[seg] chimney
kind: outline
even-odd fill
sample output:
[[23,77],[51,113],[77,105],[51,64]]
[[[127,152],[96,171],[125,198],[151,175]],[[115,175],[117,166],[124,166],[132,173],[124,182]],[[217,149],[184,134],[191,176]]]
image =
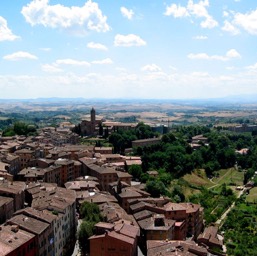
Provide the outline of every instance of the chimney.
[[11,227],[11,231],[15,233],[17,233],[19,230],[19,226],[17,225],[12,225]]

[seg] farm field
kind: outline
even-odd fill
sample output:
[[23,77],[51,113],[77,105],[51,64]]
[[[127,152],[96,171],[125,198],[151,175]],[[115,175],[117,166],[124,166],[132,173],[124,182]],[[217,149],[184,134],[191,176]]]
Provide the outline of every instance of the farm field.
[[252,203],[256,203],[257,201],[257,187],[255,187],[251,189],[250,192],[246,197],[246,201]]

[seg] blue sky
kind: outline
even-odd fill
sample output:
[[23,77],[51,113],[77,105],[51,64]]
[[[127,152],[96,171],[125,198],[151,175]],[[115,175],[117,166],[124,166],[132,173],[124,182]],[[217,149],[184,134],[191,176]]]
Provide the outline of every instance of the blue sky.
[[145,0],[99,0],[93,1],[71,0],[14,0],[12,1],[2,1],[0,7],[0,98],[74,97],[97,98],[138,98],[171,99],[212,98],[246,94],[257,94],[257,2],[247,0],[177,0],[167,1]]

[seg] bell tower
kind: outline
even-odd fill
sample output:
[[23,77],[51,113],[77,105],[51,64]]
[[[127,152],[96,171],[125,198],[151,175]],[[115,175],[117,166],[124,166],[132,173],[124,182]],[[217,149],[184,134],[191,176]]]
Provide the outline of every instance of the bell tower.
[[91,123],[95,123],[96,117],[96,113],[94,108],[92,108],[91,111]]

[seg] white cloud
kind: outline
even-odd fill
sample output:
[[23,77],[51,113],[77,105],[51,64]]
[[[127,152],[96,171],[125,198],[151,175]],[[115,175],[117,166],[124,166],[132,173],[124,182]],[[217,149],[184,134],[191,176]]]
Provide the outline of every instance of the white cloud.
[[234,16],[234,18],[233,23],[241,27],[247,31],[249,33],[255,35],[257,35],[257,9],[254,11],[252,11],[248,13],[244,14],[240,13],[236,13]]
[[205,20],[200,23],[200,27],[210,29],[215,27],[218,26],[218,22],[208,13],[207,8],[208,6],[209,8],[209,1],[207,0],[202,0],[197,3],[194,3],[193,0],[188,0],[187,6],[185,7],[179,5],[173,4],[169,6],[167,6],[164,15],[176,17],[175,18],[189,17],[194,18],[202,18]]
[[223,25],[222,30],[230,33],[233,35],[236,35],[240,33],[240,31],[233,25],[228,21],[226,19],[224,22],[224,27]]
[[105,51],[109,49],[104,45],[99,43],[89,42],[87,45],[88,48],[100,50],[104,50]]
[[106,58],[106,59],[96,61],[92,61],[92,64],[101,64],[99,65],[106,64],[113,64],[113,62],[110,58]]
[[246,69],[253,70],[257,70],[257,63],[253,64],[255,65],[247,66]]
[[40,50],[47,52],[51,51],[53,49],[49,48],[40,48]]
[[105,32],[111,30],[107,22],[107,17],[103,15],[101,10],[99,8],[98,4],[90,0],[86,2],[84,6],[80,7],[76,6],[67,7],[60,4],[53,5],[49,5],[49,0],[32,0],[30,3],[23,7],[21,12],[25,18],[27,22],[33,26],[38,25],[42,25],[45,27],[55,28],[59,28],[73,30],[80,33],[90,31]]
[[202,59],[206,60],[210,59],[210,55],[209,57],[206,53],[201,53],[195,54],[191,53],[186,56],[190,59]]
[[0,16],[0,42],[3,41],[13,41],[19,38],[18,36],[14,35],[10,29],[8,27],[7,22],[4,18]]
[[228,17],[229,16],[229,12],[225,11],[223,11],[223,17]]
[[117,46],[129,47],[134,46],[142,46],[146,45],[146,42],[138,36],[133,34],[124,35],[118,34],[115,36],[114,45]]
[[192,72],[191,74],[192,76],[202,78],[200,77],[204,78],[209,76],[208,72]]
[[233,77],[229,76],[221,76],[218,78],[222,81],[232,81],[235,79]]
[[4,56],[3,59],[11,61],[17,61],[23,59],[27,59],[36,60],[37,58],[36,56],[31,54],[27,52],[19,51],[20,52],[16,52],[12,54]]
[[90,66],[90,63],[89,63],[85,61],[80,61],[72,59],[60,59],[55,61],[56,65],[65,65],[80,66]]
[[232,58],[241,58],[241,55],[234,49],[230,49],[232,50],[229,50],[226,54],[227,57],[231,59]]
[[179,5],[173,4],[170,5],[172,6],[167,6],[166,10],[164,14],[164,15],[168,16],[172,16],[171,15],[175,17],[176,18],[182,17],[186,17],[190,15],[189,14],[186,7],[183,7]]
[[207,0],[203,1],[199,1],[199,3],[197,4],[194,3],[193,0],[189,0],[187,5],[187,9],[191,12],[190,13],[198,17],[206,17],[208,16],[208,12],[206,8],[207,7],[209,6],[209,1]]
[[63,71],[63,70],[53,65],[47,64],[43,64],[45,65],[41,65],[43,66],[41,67],[44,72],[51,73],[58,73]]
[[218,22],[215,20],[210,16],[209,16],[205,18],[207,19],[206,20],[201,22],[200,24],[202,28],[208,28],[210,29],[215,27],[218,26]]
[[162,70],[158,65],[154,64],[148,64],[150,65],[146,65],[140,69],[143,71],[156,72],[158,72],[162,71]]
[[120,10],[123,16],[128,19],[131,20],[132,19],[134,14],[133,10],[130,9],[130,10],[124,7],[121,7]]
[[196,36],[194,37],[193,38],[193,39],[198,40],[206,40],[209,38],[206,36]]
[[227,61],[234,58],[241,58],[241,55],[234,49],[228,50],[225,56],[215,55],[209,55],[205,53],[201,53],[195,54],[191,53],[186,56],[190,59],[213,60]]

